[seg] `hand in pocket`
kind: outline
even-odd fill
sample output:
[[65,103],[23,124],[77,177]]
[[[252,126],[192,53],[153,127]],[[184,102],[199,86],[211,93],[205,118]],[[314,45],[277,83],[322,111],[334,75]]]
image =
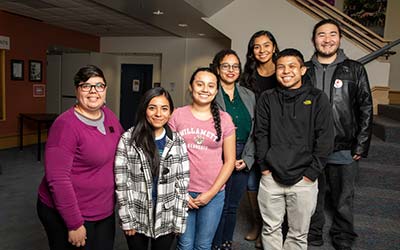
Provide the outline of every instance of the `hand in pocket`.
[[269,170],[264,170],[263,172],[262,170],[262,175],[267,175],[271,174],[271,171]]

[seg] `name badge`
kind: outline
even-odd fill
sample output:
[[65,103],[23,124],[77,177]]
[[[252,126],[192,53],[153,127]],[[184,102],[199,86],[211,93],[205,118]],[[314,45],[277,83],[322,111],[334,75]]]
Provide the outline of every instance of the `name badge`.
[[343,84],[342,80],[338,79],[336,79],[334,83],[334,87],[338,89],[339,87],[340,89],[343,85]]

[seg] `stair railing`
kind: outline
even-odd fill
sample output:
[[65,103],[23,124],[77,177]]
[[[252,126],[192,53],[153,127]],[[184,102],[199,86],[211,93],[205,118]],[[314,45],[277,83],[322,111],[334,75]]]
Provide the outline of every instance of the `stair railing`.
[[318,1],[321,3],[326,7],[333,11],[336,15],[340,16],[345,20],[346,20],[355,25],[355,27],[352,26],[347,23],[343,23],[351,29],[353,29],[356,31],[357,29],[363,31],[371,37],[372,37],[382,43],[382,44],[389,43],[390,41],[383,38],[382,37],[366,27],[362,24],[357,21],[338,9],[331,5],[325,1],[321,0],[323,1]]
[[318,1],[312,0],[288,0],[306,9],[313,14],[321,18],[330,18],[335,20],[340,23],[343,28],[343,32],[349,37],[357,42],[367,49],[371,51],[375,51],[380,49],[392,41],[386,40],[381,37],[374,32],[364,26],[341,11],[322,0]]
[[387,58],[390,55],[395,54],[395,52],[389,50],[393,47],[399,44],[400,44],[400,39],[398,39],[393,42],[392,42],[377,50],[365,56],[358,59],[357,61],[363,64],[366,64],[370,62],[383,55],[386,55]]

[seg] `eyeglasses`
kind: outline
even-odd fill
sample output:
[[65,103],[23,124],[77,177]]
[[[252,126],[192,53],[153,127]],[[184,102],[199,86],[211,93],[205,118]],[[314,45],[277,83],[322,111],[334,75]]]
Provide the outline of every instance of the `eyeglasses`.
[[220,69],[223,71],[229,71],[231,69],[234,71],[239,72],[240,70],[240,66],[239,64],[235,64],[231,65],[227,63],[222,63],[224,64],[220,64]]
[[93,85],[89,83],[83,83],[78,85],[78,87],[80,87],[83,93],[84,92],[90,92],[92,89],[93,87],[97,92],[101,92],[105,91],[106,87],[106,84],[100,83],[100,82]]

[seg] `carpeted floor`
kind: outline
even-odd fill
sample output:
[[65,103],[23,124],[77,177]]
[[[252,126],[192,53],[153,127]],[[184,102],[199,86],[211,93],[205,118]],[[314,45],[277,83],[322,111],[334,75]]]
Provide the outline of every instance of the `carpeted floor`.
[[[385,143],[374,137],[368,159],[362,160],[360,164],[359,177],[357,184],[355,203],[355,219],[356,227],[359,237],[353,249],[358,250],[395,250],[400,249],[400,144],[393,144]],[[4,150],[0,150],[0,163],[2,171],[0,178],[0,250],[43,250],[48,249],[46,236],[36,214],[36,204],[37,188],[43,174],[43,164],[36,161],[36,147],[30,146],[20,152],[17,148]],[[254,249],[254,242],[243,241],[243,236],[248,228],[248,214],[249,208],[244,197],[239,212],[238,224],[234,236],[234,250],[245,249]],[[310,250],[333,250],[327,233],[329,224],[329,213],[326,227],[325,244],[321,247],[309,247]],[[121,233],[118,228],[116,241],[115,250],[127,250],[126,244]]]

